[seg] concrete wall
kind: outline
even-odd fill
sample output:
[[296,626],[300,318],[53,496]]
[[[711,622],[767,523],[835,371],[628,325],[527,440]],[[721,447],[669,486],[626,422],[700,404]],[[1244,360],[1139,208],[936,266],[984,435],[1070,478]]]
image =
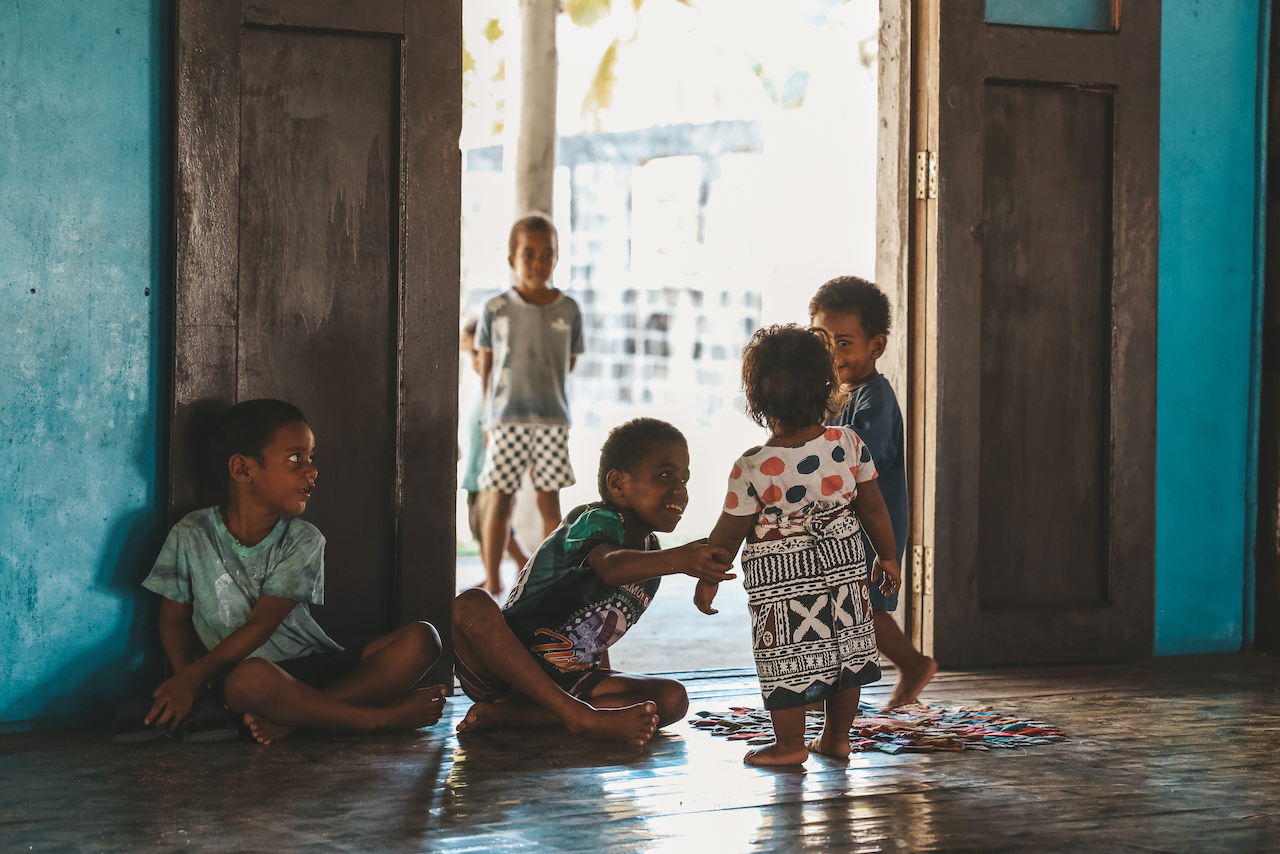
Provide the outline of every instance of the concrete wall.
[[1163,0],[1162,53],[1158,395],[1156,652],[1160,655],[1238,650],[1247,641],[1251,609],[1253,485],[1256,471],[1255,415],[1257,308],[1261,285],[1256,247],[1260,228],[1261,151],[1259,143],[1261,87],[1265,80],[1265,21],[1269,0],[1205,0]]
[[165,375],[171,267],[170,3],[160,0],[8,0],[0,6],[0,354],[0,658],[0,729],[24,728],[35,718],[49,725],[109,716],[118,698],[144,687],[155,603],[138,588],[162,537],[162,475],[168,381]]

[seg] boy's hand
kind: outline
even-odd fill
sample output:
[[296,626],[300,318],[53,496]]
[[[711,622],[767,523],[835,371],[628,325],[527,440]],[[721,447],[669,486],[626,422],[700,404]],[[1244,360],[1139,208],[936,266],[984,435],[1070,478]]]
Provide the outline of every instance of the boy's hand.
[[675,571],[708,582],[716,583],[737,578],[728,571],[732,568],[732,555],[725,548],[708,544],[706,539],[701,539],[673,549],[668,550]]
[[901,571],[897,560],[883,560],[877,557],[874,563],[871,578],[873,582],[879,579],[881,592],[887,596],[896,593],[901,585]]
[[193,704],[196,693],[200,686],[192,682],[182,674],[178,674],[164,681],[154,692],[155,702],[145,718],[145,723],[159,726],[168,722],[171,730],[176,728],[189,712]]
[[718,614],[718,610],[711,607],[714,598],[718,590],[718,583],[701,580],[697,583],[694,598],[694,603],[701,612],[708,615]]

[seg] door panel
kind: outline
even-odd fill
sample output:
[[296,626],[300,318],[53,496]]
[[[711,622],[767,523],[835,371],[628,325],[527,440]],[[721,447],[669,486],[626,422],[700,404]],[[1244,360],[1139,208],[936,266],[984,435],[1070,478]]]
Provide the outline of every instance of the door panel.
[[461,7],[459,0],[285,0],[241,3],[236,0],[179,0],[177,20],[177,260],[171,517],[215,501],[202,457],[211,418],[236,401],[274,395],[302,407],[317,435],[318,489],[305,517],[326,535],[326,605],[314,609],[322,625],[344,644],[360,644],[411,619],[435,623],[446,648],[430,679],[450,680],[449,607],[454,588],[454,514],[438,512],[439,497],[455,495],[457,324],[460,195]]
[[981,347],[979,497],[979,595],[981,607],[1041,606],[1103,604],[1107,597],[1106,515],[1107,511],[1110,264],[1113,96],[1109,91],[988,81],[984,94],[983,235],[981,262]]
[[397,302],[395,221],[399,60],[397,39],[247,28],[242,39],[238,363],[237,400],[276,396],[296,403],[310,419],[317,436],[318,487],[305,517],[326,535],[327,604],[314,609],[317,619],[338,635],[350,637],[393,628],[388,610],[393,585],[396,467],[395,335]]
[[913,377],[922,425],[913,432],[913,456],[926,474],[915,507],[925,574],[923,612],[932,614],[932,654],[946,664],[1118,659],[1151,654],[1154,619],[1155,344],[1158,226],[1159,2],[1117,5],[1115,30],[1095,32],[987,24],[984,0],[925,0],[921,11],[920,68],[928,77],[916,107],[927,112],[917,147],[937,151],[937,198],[916,202],[912,223],[924,249],[916,263],[912,334],[926,336]]

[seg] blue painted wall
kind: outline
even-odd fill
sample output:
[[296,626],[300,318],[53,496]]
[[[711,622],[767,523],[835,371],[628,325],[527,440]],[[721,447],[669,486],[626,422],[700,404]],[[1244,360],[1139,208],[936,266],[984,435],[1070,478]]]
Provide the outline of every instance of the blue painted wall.
[[0,351],[0,664],[0,730],[108,717],[118,699],[147,685],[155,603],[138,588],[163,535],[162,472],[171,255],[170,4],[164,0],[6,0],[0,3]]
[[1252,526],[1248,524],[1256,465],[1253,405],[1258,313],[1261,162],[1261,139],[1267,9],[1256,0],[1163,0],[1162,60],[1157,454],[1156,651],[1160,654],[1237,651],[1248,639],[1246,615],[1251,614]]

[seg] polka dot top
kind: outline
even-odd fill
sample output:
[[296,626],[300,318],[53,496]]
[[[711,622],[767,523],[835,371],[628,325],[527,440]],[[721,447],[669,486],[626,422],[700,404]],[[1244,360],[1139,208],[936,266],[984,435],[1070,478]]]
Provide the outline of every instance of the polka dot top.
[[735,516],[758,515],[753,539],[758,540],[788,536],[805,531],[803,520],[811,508],[822,510],[849,504],[857,495],[857,483],[875,479],[877,473],[869,450],[853,430],[846,427],[829,427],[821,436],[802,444],[788,447],[758,446],[747,451],[737,460],[730,475],[723,512]]

